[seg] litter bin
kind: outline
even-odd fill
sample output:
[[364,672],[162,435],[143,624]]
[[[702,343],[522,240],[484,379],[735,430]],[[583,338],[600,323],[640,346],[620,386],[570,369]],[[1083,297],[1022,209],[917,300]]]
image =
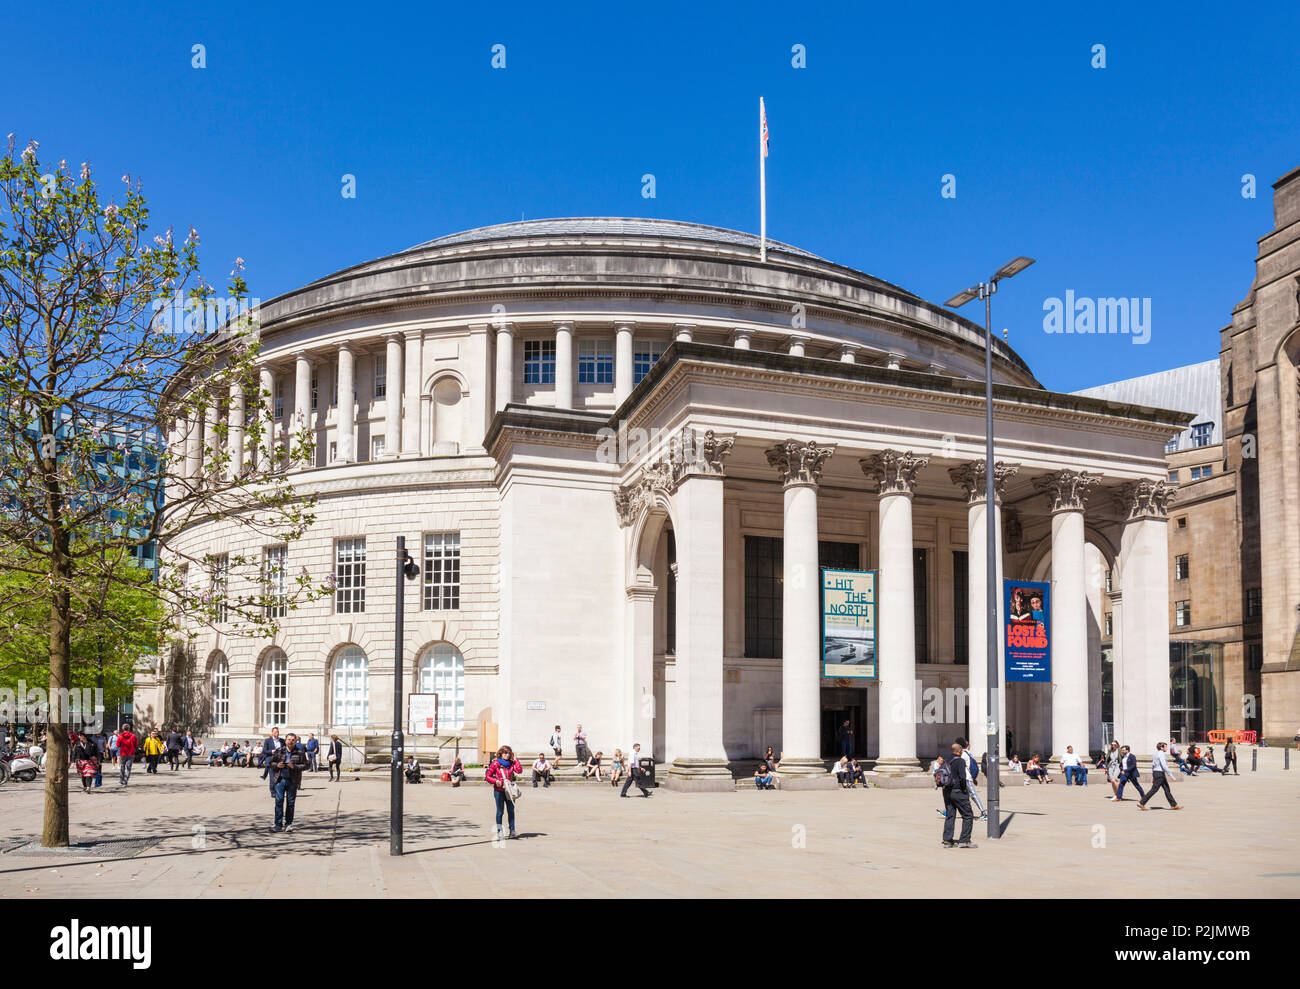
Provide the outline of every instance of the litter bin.
[[640,761],[640,765],[643,775],[643,781],[647,787],[657,787],[656,774],[656,761],[652,758],[642,757]]

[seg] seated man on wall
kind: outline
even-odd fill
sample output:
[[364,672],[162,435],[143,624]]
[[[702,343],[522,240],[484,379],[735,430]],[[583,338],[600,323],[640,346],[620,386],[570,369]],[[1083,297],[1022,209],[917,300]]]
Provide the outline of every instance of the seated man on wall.
[[540,753],[532,768],[532,786],[536,788],[540,779],[543,783],[543,788],[550,787],[553,777],[553,768],[550,762],[546,758],[544,753]]
[[1074,751],[1073,746],[1067,746],[1066,753],[1061,756],[1060,765],[1066,777],[1066,783],[1068,787],[1077,778],[1081,785],[1087,785],[1087,772],[1078,755]]

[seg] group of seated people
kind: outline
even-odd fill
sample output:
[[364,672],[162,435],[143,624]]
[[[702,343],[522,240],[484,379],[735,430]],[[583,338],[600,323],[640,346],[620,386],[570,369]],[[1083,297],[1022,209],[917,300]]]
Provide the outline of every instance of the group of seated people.
[[1212,744],[1202,747],[1197,744],[1190,745],[1185,761],[1175,746],[1171,744],[1170,753],[1177,760],[1180,770],[1189,775],[1197,775],[1202,768],[1215,773],[1224,772],[1216,764]]
[[848,789],[855,788],[859,782],[866,788],[865,772],[860,766],[856,758],[843,756],[831,767],[831,773],[835,775],[840,787]]
[[1012,773],[1024,772],[1026,777],[1025,785],[1030,785],[1031,781],[1036,780],[1040,784],[1052,782],[1047,770],[1043,765],[1040,754],[1034,753],[1028,761],[1022,765],[1019,755],[1013,752],[1008,763],[1008,771]]
[[[603,751],[597,751],[590,756],[582,768],[582,778],[600,781],[604,771],[611,785],[616,785],[622,778],[626,771],[626,759],[620,749],[616,749],[614,755],[606,768]],[[532,768],[532,784],[535,789],[540,781],[544,788],[549,787],[555,776],[556,767],[544,753],[540,753]]]
[[[248,764],[249,753],[253,751],[252,742],[245,741],[243,750],[237,741],[227,741],[219,749],[215,748],[209,752],[209,766],[244,766]],[[260,764],[261,752],[257,751],[254,755],[254,765]]]

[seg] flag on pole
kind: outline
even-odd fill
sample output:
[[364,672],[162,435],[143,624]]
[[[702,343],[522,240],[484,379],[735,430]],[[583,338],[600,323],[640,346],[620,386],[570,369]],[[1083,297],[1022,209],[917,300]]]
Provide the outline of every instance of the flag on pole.
[[768,154],[769,132],[766,117],[764,99],[760,95],[760,261],[765,263],[766,259],[766,190],[765,161]]

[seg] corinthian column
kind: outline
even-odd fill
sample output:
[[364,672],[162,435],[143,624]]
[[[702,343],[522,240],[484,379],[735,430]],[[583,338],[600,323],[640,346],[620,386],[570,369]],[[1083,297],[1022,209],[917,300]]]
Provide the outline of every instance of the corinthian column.
[[1085,577],[1084,534],[1085,508],[1090,488],[1100,481],[1101,475],[1065,469],[1034,479],[1034,488],[1046,495],[1051,515],[1051,570],[1052,590],[1050,606],[1051,632],[1052,725],[1051,760],[1056,762],[1070,744],[1085,762],[1088,756],[1090,720],[1088,698],[1087,587]]
[[1122,649],[1119,668],[1115,673],[1115,693],[1123,697],[1122,705],[1116,704],[1123,717],[1118,734],[1141,757],[1152,752],[1157,741],[1169,738],[1170,727],[1169,642],[1167,530],[1168,506],[1174,495],[1174,487],[1162,480],[1143,480],[1125,485],[1119,495],[1128,515],[1121,537],[1121,565],[1123,604],[1121,619]]
[[781,776],[784,786],[791,777],[819,777],[830,782],[820,757],[821,723],[820,686],[821,677],[818,530],[817,491],[824,463],[834,453],[834,447],[790,438],[766,450],[767,462],[776,469],[784,485],[782,649],[782,737]]
[[[990,619],[998,630],[997,670],[1003,671],[1004,641],[1000,630],[1001,592],[1003,575],[1002,556],[1001,491],[1006,481],[1018,471],[1019,465],[996,461],[994,467],[995,503],[993,507],[996,550],[993,609],[988,608],[987,507],[986,462],[978,459],[950,469],[949,474],[954,483],[964,490],[968,505],[968,534],[967,538],[968,578],[967,608],[968,612],[968,679],[967,702],[969,714],[970,745],[973,757],[980,758],[987,752],[989,710],[988,687],[988,630]],[[1005,754],[1005,682],[1000,674],[998,680],[996,721],[999,753]]]
[[916,695],[912,500],[918,472],[928,464],[928,458],[889,449],[859,462],[864,474],[873,481],[879,496],[879,586],[877,594],[877,665],[880,680],[879,757],[874,771],[879,775],[899,776],[922,772],[916,749]]

